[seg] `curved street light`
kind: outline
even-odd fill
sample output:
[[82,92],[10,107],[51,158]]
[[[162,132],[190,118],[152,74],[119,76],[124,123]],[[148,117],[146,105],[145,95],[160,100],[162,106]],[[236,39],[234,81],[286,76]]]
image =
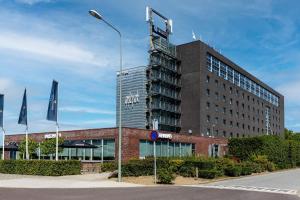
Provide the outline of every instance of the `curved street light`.
[[121,159],[122,159],[121,155],[122,131],[122,97],[121,99],[122,95],[122,36],[120,31],[111,24],[104,19],[101,14],[100,14],[95,10],[89,10],[89,14],[94,17],[102,21],[118,33],[120,38],[120,63],[119,82],[119,124],[118,143],[118,182],[121,182]]

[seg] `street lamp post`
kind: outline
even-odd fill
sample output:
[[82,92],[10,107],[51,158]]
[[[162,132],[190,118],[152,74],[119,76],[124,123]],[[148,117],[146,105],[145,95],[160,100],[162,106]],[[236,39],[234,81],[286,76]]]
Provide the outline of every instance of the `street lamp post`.
[[120,38],[120,59],[119,86],[119,123],[118,142],[118,182],[121,182],[121,159],[122,159],[121,155],[122,131],[122,36],[120,31],[111,24],[104,19],[101,14],[100,14],[95,10],[90,10],[89,13],[92,16],[100,20],[101,20],[110,27],[117,32]]

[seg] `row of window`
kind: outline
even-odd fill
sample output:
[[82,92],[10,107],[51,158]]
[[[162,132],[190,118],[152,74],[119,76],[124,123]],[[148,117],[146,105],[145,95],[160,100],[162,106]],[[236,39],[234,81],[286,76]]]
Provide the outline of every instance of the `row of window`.
[[279,106],[279,97],[273,94],[269,91],[253,81],[248,78],[244,75],[227,65],[213,56],[209,54],[207,54],[207,67],[209,71],[215,73],[216,75],[221,77],[240,87],[253,94],[271,103],[276,106]]
[[[240,138],[238,137],[243,137],[243,138],[247,136],[248,137],[250,137],[249,133],[248,135],[244,134],[236,133],[235,136],[233,132],[231,132],[229,133],[225,131],[213,130],[209,128],[207,130],[207,136],[212,136],[221,137],[219,136],[226,137],[231,137],[229,138],[235,137]],[[253,130],[253,133],[259,133],[266,134],[266,130],[262,129],[261,128],[261,132],[254,132]],[[277,132],[272,132],[272,131],[268,134],[275,135],[279,135],[279,133]]]
[[83,140],[83,141],[96,146],[99,148],[88,149],[74,148],[64,148],[62,153],[59,154],[60,159],[67,159],[72,160],[70,159],[89,160],[113,160],[115,157],[115,140],[113,139],[101,139],[97,140]]
[[[223,113],[223,114],[227,114],[228,111],[230,115],[232,117],[234,116],[233,109],[226,110],[228,109],[225,107],[220,108],[218,104],[215,104],[214,106],[215,112],[219,112],[219,111]],[[257,121],[259,124],[259,116],[262,115],[262,117],[265,117],[263,109],[262,111],[261,109],[261,113],[259,109],[256,110],[253,106],[253,112],[257,117]],[[236,110],[235,115],[238,119],[239,118],[245,119],[246,117],[244,113],[239,113],[241,112],[237,111]],[[272,117],[274,121],[279,123],[280,121],[280,117],[273,115]],[[206,103],[206,108],[209,109],[211,108],[211,103],[209,102]],[[245,107],[245,106],[242,102],[242,107],[244,111]],[[250,105],[247,106],[249,112],[250,112]],[[250,116],[248,113],[248,120],[251,120]],[[255,118],[253,115],[252,120],[253,118],[253,122],[255,122]],[[237,102],[237,108],[239,105],[238,100]],[[262,122],[263,124],[263,119]]]
[[[247,97],[243,91],[241,95],[242,99],[247,99],[249,103],[255,104],[256,102],[257,104],[257,105],[262,107],[263,109],[265,105],[263,101],[260,102],[257,98],[255,103],[255,98],[252,98],[252,102],[250,102],[251,100],[251,98],[248,94]],[[215,99],[217,100],[221,100],[224,102],[228,101],[227,100],[227,98],[225,95],[221,95],[219,92],[215,92],[214,95]],[[240,93],[238,89],[236,89],[234,93],[233,88],[234,87],[229,87],[229,92],[230,94],[234,94],[235,92],[236,97],[239,97],[240,95]],[[207,75],[206,79],[206,83],[211,83],[211,79],[209,75]],[[273,112],[277,114],[278,112],[280,115],[280,111],[277,108],[273,107]],[[216,78],[215,83],[216,88],[219,88],[219,82]],[[207,96],[210,96],[211,94],[211,93],[210,89],[207,89],[206,92]],[[223,88],[222,86],[223,91],[225,91],[227,90],[226,85],[227,84],[223,83]],[[229,103],[232,104],[233,100],[231,97]],[[237,103],[238,105],[238,100]],[[244,105],[243,103],[242,106]]]
[[[222,124],[224,125],[228,125],[233,128],[235,126],[239,128],[241,128],[245,130],[246,125],[244,123],[236,122],[235,125],[233,121],[227,121],[227,119],[223,119]],[[209,116],[208,114],[206,119],[207,123],[213,123],[215,125],[219,124],[222,121],[218,118],[220,117],[215,117],[214,120],[212,120],[210,114]],[[273,123],[272,125],[273,129],[280,129],[280,125],[276,124]],[[255,117],[253,117],[253,121],[254,123],[256,122]],[[264,120],[261,120],[261,124],[264,125]],[[257,121],[258,126],[260,121],[258,118]],[[248,130],[250,130],[250,125],[248,125]],[[253,127],[253,131],[255,131],[255,127]],[[257,131],[260,132],[259,128],[258,127]],[[248,115],[249,120],[250,120],[250,116]],[[270,123],[267,124],[270,125]]]
[[[194,154],[195,150],[195,144],[187,143],[172,142],[166,141],[157,141],[156,144],[156,155],[159,157],[173,157],[190,156]],[[140,150],[140,158],[144,158],[149,156],[153,156],[154,150],[154,146],[152,141],[142,140],[140,140],[139,148]]]

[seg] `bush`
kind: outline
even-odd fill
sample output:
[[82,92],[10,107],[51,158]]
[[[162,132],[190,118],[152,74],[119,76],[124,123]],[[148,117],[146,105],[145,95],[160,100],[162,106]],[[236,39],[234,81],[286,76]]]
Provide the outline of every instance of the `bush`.
[[243,176],[247,175],[251,175],[253,172],[253,166],[251,162],[244,162],[240,164],[241,168],[241,175]]
[[112,161],[114,162],[105,162],[100,164],[101,173],[102,172],[111,172],[117,170],[118,167],[116,162]]
[[196,177],[196,168],[191,166],[182,165],[179,170],[178,173],[180,175],[184,177]]
[[270,172],[272,172],[276,170],[275,164],[269,161],[268,161],[266,166],[266,170]]
[[225,175],[229,176],[234,177],[240,176],[242,171],[242,167],[239,165],[229,165],[224,168]]
[[174,176],[172,171],[168,169],[164,168],[158,170],[158,175],[157,173],[158,177],[159,183],[166,184],[171,184],[172,182],[175,178],[175,176]]
[[[229,150],[230,155],[238,158],[243,161],[250,160],[253,155],[257,156],[258,155],[264,155],[280,169],[289,168],[300,166],[300,140],[286,140],[280,137],[276,136],[257,136],[259,137],[245,138],[236,138],[230,139],[228,144]],[[260,166],[266,170],[266,163],[264,163],[264,166]]]
[[0,161],[0,173],[13,174],[33,175],[50,176],[76,175],[81,173],[81,165],[80,161],[59,161],[39,160],[3,160],[5,161]]
[[[146,159],[141,160],[137,159],[134,159],[127,162],[122,165],[122,175],[125,176],[144,176],[153,175],[154,171],[154,162],[153,158],[148,158]],[[157,169],[171,169],[170,167],[170,163],[168,158],[157,158]]]
[[215,169],[210,169],[212,170],[199,170],[198,175],[200,178],[211,179],[213,179],[219,176],[221,175],[219,174],[223,174],[221,172]]

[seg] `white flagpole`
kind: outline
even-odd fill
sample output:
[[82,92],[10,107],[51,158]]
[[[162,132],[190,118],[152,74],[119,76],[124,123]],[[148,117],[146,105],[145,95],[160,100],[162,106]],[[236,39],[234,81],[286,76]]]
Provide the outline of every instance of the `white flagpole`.
[[3,146],[2,153],[2,160],[5,160],[5,131],[3,127],[2,129],[3,133],[3,137],[2,146]]
[[59,130],[59,126],[57,122],[56,125],[56,161],[58,161],[58,144],[59,132],[58,134]]
[[28,126],[26,126],[25,134],[26,136],[26,160],[29,160],[29,155],[28,142]]

